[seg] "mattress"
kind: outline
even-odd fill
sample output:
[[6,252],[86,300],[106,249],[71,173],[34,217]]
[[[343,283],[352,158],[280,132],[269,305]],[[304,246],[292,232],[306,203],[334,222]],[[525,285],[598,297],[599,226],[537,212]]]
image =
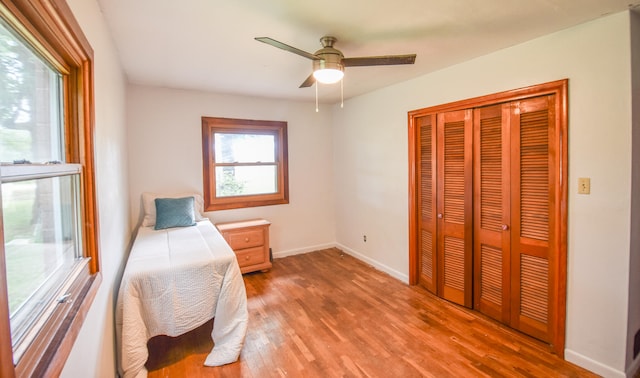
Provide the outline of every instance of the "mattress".
[[234,362],[238,359],[246,335],[248,318],[246,293],[244,284],[236,258],[232,250],[215,227],[207,220],[198,222],[195,226],[158,230],[148,227],[140,227],[127,262],[119,290],[116,308],[116,329],[119,354],[119,370],[123,377],[146,377],[147,372],[144,366],[148,358],[147,341],[157,335],[177,336],[195,329],[214,317],[212,336],[214,347],[205,360],[206,366],[216,366]]

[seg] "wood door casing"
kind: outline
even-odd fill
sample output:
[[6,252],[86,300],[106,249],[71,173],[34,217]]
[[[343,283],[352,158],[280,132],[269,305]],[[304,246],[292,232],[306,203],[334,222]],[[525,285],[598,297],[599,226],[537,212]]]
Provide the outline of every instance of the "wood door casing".
[[448,300],[472,308],[472,227],[472,137],[472,110],[462,110],[450,112],[438,113],[437,120],[436,165],[437,169],[436,192],[437,234],[436,250],[438,295]]

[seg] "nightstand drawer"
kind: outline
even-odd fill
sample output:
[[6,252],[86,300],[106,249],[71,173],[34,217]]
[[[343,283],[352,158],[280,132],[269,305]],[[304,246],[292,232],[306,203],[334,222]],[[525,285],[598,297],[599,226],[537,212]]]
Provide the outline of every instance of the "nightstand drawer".
[[239,267],[242,273],[254,272],[259,270],[264,272],[272,267],[269,243],[269,230],[270,222],[263,219],[254,219],[249,220],[221,223],[215,225],[236,255]]
[[253,248],[245,249],[236,251],[237,260],[240,268],[252,265],[261,264],[265,262],[265,256],[263,247],[257,247]]
[[260,246],[264,245],[264,233],[262,229],[256,229],[254,230],[249,230],[238,232],[230,232],[228,235],[228,243],[233,250],[237,250],[254,247]]

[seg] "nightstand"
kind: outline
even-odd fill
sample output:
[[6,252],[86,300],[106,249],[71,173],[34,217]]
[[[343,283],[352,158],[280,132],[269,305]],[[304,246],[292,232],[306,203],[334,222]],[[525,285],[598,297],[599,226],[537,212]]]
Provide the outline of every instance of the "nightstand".
[[254,219],[243,221],[220,223],[216,224],[216,226],[235,253],[242,273],[246,273],[260,270],[265,271],[273,267],[270,260],[269,241],[269,230],[270,222],[263,219]]

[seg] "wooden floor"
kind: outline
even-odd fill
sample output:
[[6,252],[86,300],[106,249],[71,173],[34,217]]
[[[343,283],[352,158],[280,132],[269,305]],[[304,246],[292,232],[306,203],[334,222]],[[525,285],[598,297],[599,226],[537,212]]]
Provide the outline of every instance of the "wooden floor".
[[326,250],[277,259],[269,272],[244,275],[248,299],[249,329],[239,361],[222,367],[204,367],[203,363],[213,344],[210,337],[213,322],[209,322],[198,329],[178,338],[157,337],[149,341],[150,356],[147,365],[150,378],[161,377],[509,377],[594,377],[596,376],[549,353],[545,345],[473,312],[435,297],[421,288],[409,286],[336,249]]

